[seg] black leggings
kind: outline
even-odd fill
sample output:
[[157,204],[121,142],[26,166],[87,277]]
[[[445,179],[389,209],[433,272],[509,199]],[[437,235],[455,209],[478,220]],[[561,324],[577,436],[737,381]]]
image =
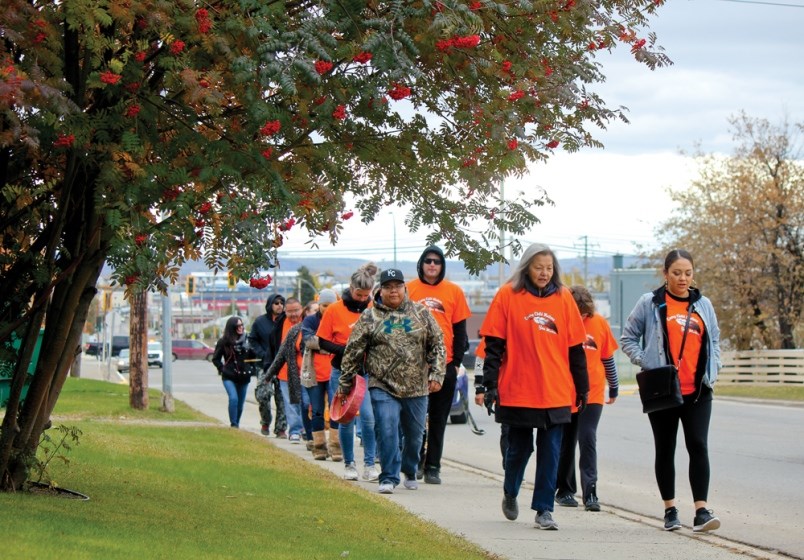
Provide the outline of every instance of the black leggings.
[[702,395],[696,403],[693,395],[684,398],[684,405],[648,414],[654,436],[655,450],[655,474],[662,499],[666,501],[675,499],[675,467],[674,462],[679,421],[682,425],[686,447],[689,455],[689,478],[694,501],[707,501],[710,477],[710,467],[708,453],[708,435],[712,406],[711,393]]

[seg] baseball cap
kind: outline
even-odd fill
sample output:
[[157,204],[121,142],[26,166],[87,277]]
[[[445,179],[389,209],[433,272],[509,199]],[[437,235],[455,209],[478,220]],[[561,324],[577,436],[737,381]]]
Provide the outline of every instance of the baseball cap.
[[386,283],[395,281],[404,283],[404,278],[401,270],[397,269],[387,269],[383,270],[380,276],[380,285],[384,285]]

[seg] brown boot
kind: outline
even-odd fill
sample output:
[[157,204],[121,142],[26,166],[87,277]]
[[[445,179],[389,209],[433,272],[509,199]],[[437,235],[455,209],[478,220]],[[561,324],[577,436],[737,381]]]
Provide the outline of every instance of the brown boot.
[[325,432],[323,431],[319,431],[313,432],[313,442],[312,455],[315,460],[325,460],[328,456]]
[[329,454],[333,462],[339,462],[343,460],[343,457],[339,439],[339,433],[337,428],[330,428],[329,433],[329,439],[328,448]]

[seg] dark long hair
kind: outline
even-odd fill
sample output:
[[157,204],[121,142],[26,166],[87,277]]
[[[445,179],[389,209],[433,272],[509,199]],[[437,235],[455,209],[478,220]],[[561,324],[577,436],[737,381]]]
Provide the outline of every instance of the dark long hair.
[[222,338],[226,346],[234,347],[240,338],[240,336],[237,332],[237,327],[238,323],[242,323],[242,319],[237,316],[232,316],[226,322]]
[[674,249],[667,254],[664,261],[664,266],[663,271],[667,272],[672,264],[678,260],[682,259],[686,259],[692,264],[694,269],[694,263],[692,255],[688,251],[681,249]]

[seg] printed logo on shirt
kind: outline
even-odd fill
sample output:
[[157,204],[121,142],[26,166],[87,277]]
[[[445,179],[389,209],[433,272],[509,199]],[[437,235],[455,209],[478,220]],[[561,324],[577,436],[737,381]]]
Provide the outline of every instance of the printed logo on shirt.
[[393,330],[403,329],[406,334],[412,330],[411,322],[411,318],[404,318],[401,322],[397,322],[390,318],[383,321],[384,331],[385,334],[391,334]]
[[554,334],[558,334],[558,328],[554,318],[545,312],[537,311],[525,317],[525,321],[532,321],[537,325],[539,330]]
[[419,302],[428,307],[431,311],[436,312],[445,313],[445,309],[443,303],[439,300],[435,298],[431,297],[426,297]]
[[[699,336],[701,335],[702,331],[701,327],[698,320],[695,315],[691,315],[690,318],[689,329],[689,333]],[[678,324],[680,328],[680,332],[683,333],[684,327],[686,323],[686,319],[687,315],[686,314],[678,314],[670,317],[669,320],[670,322],[674,322]]]
[[587,333],[585,342],[583,343],[583,347],[585,350],[596,351],[598,348],[593,336]]

